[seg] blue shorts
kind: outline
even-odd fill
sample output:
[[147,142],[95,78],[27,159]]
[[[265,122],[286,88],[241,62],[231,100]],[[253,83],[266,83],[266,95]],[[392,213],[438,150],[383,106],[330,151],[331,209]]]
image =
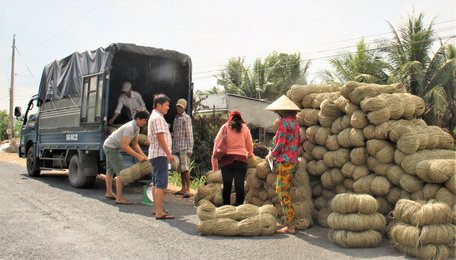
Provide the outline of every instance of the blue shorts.
[[149,160],[152,166],[152,181],[153,185],[157,188],[164,189],[166,189],[168,184],[168,161],[166,157],[162,156],[161,157],[157,157]]

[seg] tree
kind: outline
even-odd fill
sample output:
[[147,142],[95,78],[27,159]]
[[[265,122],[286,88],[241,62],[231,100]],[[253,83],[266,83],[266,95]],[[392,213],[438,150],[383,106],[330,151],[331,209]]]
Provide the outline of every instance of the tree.
[[302,84],[306,83],[305,74],[311,62],[307,62],[302,66],[302,62],[299,54],[289,54],[273,52],[263,61],[259,57],[255,62],[251,68],[244,65],[244,59],[240,58],[231,58],[223,71],[217,75],[217,83],[223,87],[226,93],[236,94],[254,98],[273,100],[282,95],[294,84]]
[[415,16],[414,14],[408,17],[407,22],[396,30],[389,22],[389,24],[394,35],[393,41],[386,44],[384,50],[388,58],[392,65],[392,79],[404,83],[407,87],[410,93],[422,97],[426,103],[426,109],[423,117],[428,124],[435,124],[448,129],[452,132],[456,124],[455,119],[455,109],[456,67],[455,61],[456,53],[454,45],[447,45],[440,43],[440,47],[436,53],[432,55],[431,51],[434,39],[433,19],[427,27],[424,24],[424,13]]
[[454,134],[453,130],[456,126],[456,49],[454,45],[442,45],[434,56],[427,68],[424,68],[416,63],[411,69],[417,81],[418,89],[422,89],[424,94],[423,97],[426,103],[427,108],[424,115],[424,118],[428,123],[447,128]]
[[307,82],[305,75],[310,66],[311,62],[307,61],[303,62],[299,53],[297,54],[289,54],[274,52],[265,59],[266,67],[270,69],[266,74],[267,77],[264,82],[265,87],[261,89],[263,93],[262,97],[269,100],[274,100],[287,92],[293,84],[306,84]]
[[[421,85],[420,87],[418,82],[416,70],[420,66],[424,69],[428,67],[431,61],[429,54],[432,47],[434,32],[432,28],[433,26],[433,19],[427,28],[424,24],[424,14],[422,13],[416,16],[412,13],[404,25],[400,27],[396,30],[392,24],[388,22],[389,25],[394,36],[392,41],[386,41],[383,49],[387,56],[387,57],[391,64],[392,73],[391,74],[393,80],[404,83],[409,89],[410,93],[420,96],[424,96],[424,90]],[[432,71],[427,74],[432,73]]]
[[383,61],[380,51],[376,49],[370,50],[364,41],[362,38],[358,43],[356,49],[356,53],[353,54],[349,52],[343,52],[340,57],[331,58],[329,61],[335,71],[325,70],[319,73],[319,75],[325,82],[343,84],[348,81],[353,81],[382,84],[383,83],[387,83],[388,79],[388,74],[385,72],[389,65]]
[[8,130],[9,120],[9,115],[7,111],[5,110],[0,110],[0,140],[4,140],[8,139],[8,137],[6,133],[7,128]]
[[247,95],[244,91],[246,83],[245,81],[247,76],[247,70],[244,65],[244,59],[239,57],[236,58],[230,58],[228,62],[223,71],[216,75],[217,80],[217,84],[222,86],[227,94],[228,93],[243,95]]
[[223,94],[224,92],[224,90],[217,87],[218,86],[213,86],[211,89],[203,91],[199,90],[196,91],[196,95],[204,96],[205,95],[219,94]]

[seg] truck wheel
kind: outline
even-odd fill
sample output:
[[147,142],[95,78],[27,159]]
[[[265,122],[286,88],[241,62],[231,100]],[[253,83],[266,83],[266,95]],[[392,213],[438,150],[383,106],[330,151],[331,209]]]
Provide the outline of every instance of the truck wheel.
[[[74,154],[70,159],[69,168],[69,177],[70,185],[76,188],[84,188],[92,186],[94,184],[98,167],[96,163],[95,164],[91,161],[93,160],[81,161],[78,154]],[[95,174],[91,173],[95,170]],[[82,156],[85,157],[87,156]]]
[[27,157],[26,162],[27,172],[28,176],[35,177],[39,176],[40,174],[40,162],[38,158],[37,158],[34,150],[34,146],[30,146],[27,152]]

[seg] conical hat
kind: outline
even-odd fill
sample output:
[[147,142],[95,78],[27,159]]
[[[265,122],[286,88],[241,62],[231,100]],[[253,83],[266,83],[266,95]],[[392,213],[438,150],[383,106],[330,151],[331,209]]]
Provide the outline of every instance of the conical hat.
[[283,95],[275,101],[267,107],[266,106],[266,110],[277,111],[285,110],[300,111],[300,108],[287,97],[288,96]]

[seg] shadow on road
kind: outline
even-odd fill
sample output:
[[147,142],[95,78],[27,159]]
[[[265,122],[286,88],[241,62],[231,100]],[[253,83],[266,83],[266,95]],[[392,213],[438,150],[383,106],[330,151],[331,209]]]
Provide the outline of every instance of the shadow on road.
[[391,257],[403,257],[403,255],[395,250],[388,244],[387,239],[384,238],[382,243],[379,247],[374,249],[372,248],[343,248],[332,242],[327,237],[330,230],[331,229],[315,225],[307,230],[303,230],[298,233],[297,237],[309,243],[322,248],[343,254],[349,257],[360,258],[368,258]]
[[121,205],[115,204],[115,201],[105,198],[105,183],[97,179],[93,187],[84,189],[78,189],[71,186],[69,182],[67,172],[63,171],[42,171],[39,177],[29,177],[24,170],[20,170],[21,179],[31,179],[45,183],[54,188],[75,193],[87,198],[90,198],[118,208],[121,213],[134,214],[150,217],[154,221],[164,221],[171,226],[173,226],[190,235],[198,235],[196,225],[198,221],[196,214],[196,210],[191,199],[184,199],[179,196],[174,196],[171,191],[167,191],[165,197],[165,208],[177,218],[173,220],[156,220],[152,215],[153,206],[142,204],[144,184],[137,182],[124,187],[124,194],[127,200],[134,202],[134,205]]
[[[132,205],[117,205],[113,200],[105,199],[105,183],[97,180],[93,188],[87,189],[77,189],[70,186],[67,173],[54,171],[50,172],[43,171],[39,177],[28,177],[24,170],[21,170],[22,179],[31,179],[45,183],[54,188],[76,193],[82,196],[93,199],[118,208],[120,212],[140,215],[151,218],[151,221],[162,221],[175,228],[191,236],[199,235],[196,226],[199,221],[196,215],[196,209],[190,199],[183,199],[178,196],[174,196],[171,192],[167,192],[165,196],[165,208],[177,218],[173,220],[155,220],[152,216],[152,207],[141,203],[143,196],[144,185],[139,182],[134,183],[124,188],[125,197],[129,200],[135,203]],[[380,248],[353,249],[347,248],[343,248],[329,241],[327,237],[329,229],[314,225],[310,229],[298,231],[297,235],[282,235],[276,234],[271,236],[253,237],[233,237],[211,236],[203,236],[207,239],[217,241],[246,240],[253,241],[286,239],[290,237],[301,239],[304,243],[308,243],[318,247],[345,255],[348,257],[359,258],[366,258],[403,257],[403,255],[391,248],[385,238]]]

